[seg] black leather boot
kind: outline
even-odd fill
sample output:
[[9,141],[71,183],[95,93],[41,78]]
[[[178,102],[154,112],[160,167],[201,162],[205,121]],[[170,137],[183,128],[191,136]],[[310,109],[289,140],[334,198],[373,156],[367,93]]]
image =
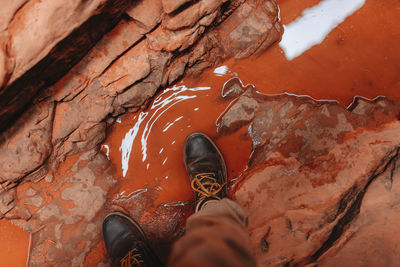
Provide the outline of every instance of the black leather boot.
[[221,199],[228,196],[226,187],[227,179],[227,174],[225,162],[219,150],[209,137],[200,132],[194,132],[187,136],[184,145],[184,161],[187,173],[191,181],[191,185],[194,191],[196,204],[196,212],[201,208],[206,201],[213,199]]
[[126,267],[135,266],[163,266],[162,264],[149,245],[149,243],[143,231],[137,222],[124,213],[117,211],[106,216],[103,223],[103,235],[108,254],[112,262],[116,266]]

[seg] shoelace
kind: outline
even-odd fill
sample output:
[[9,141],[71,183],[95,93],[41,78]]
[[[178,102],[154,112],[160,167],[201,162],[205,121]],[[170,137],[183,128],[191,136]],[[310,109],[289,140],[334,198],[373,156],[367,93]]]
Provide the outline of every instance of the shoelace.
[[221,184],[223,185],[219,184],[215,178],[215,173],[200,173],[194,176],[196,177],[192,180],[191,185],[192,187],[195,192],[199,193],[201,199],[214,196],[220,192],[226,184],[227,183]]
[[136,248],[134,248],[128,252],[125,256],[125,257],[120,260],[121,266],[122,267],[131,267],[135,266],[139,267],[142,266],[143,261],[140,254],[138,253],[138,249]]

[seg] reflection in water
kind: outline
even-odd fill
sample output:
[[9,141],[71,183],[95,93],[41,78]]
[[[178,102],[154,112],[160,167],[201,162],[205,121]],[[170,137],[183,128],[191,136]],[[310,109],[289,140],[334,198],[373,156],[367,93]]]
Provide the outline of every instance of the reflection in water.
[[[147,142],[152,129],[154,125],[161,116],[172,107],[181,102],[188,99],[196,98],[198,95],[189,95],[188,92],[192,92],[210,90],[212,87],[204,87],[188,88],[183,85],[174,87],[165,89],[152,103],[148,111],[140,113],[138,117],[134,116],[134,120],[137,118],[135,125],[128,131],[123,139],[119,150],[122,152],[122,164],[123,176],[125,177],[129,167],[129,161],[132,150],[133,143],[139,131],[141,125],[151,113],[151,115],[145,125],[141,136],[141,140],[142,162],[145,162],[147,155]],[[184,117],[180,116],[172,122],[167,123],[163,131],[164,133],[175,123]],[[167,160],[165,157],[163,164],[164,165]],[[151,166],[147,163],[147,169]],[[159,153],[160,155],[162,152],[162,148]]]
[[183,118],[183,116],[181,116],[179,117],[172,122],[166,124],[166,126],[163,130],[163,132],[166,132],[173,124],[174,126],[174,122],[175,123]]
[[[139,128],[141,124],[144,120],[148,114],[147,112],[141,112],[138,119],[133,128],[130,129],[128,133],[126,133],[125,137],[122,141],[120,148],[120,149],[122,156],[122,164],[123,176],[125,177],[127,170],[128,172],[129,164],[129,160],[132,148],[133,143],[139,130]],[[134,120],[137,117],[135,116]]]
[[226,74],[228,70],[228,67],[225,65],[218,67],[214,69],[214,74],[217,76],[222,76]]
[[311,8],[304,10],[303,15],[291,23],[285,26],[285,30],[279,45],[283,50],[287,59],[291,60],[300,55],[313,46],[321,43],[329,33],[348,17],[363,6],[365,4],[365,0],[323,0],[317,5]]
[[131,200],[131,199],[139,196],[144,193],[148,192],[148,189],[146,188],[144,189],[140,189],[132,192],[127,195],[125,195],[125,190],[119,193],[113,200],[114,201],[127,200]]
[[103,144],[102,147],[104,147],[106,149],[106,153],[105,151],[108,160],[110,160],[109,154],[110,150],[109,146],[105,144]]

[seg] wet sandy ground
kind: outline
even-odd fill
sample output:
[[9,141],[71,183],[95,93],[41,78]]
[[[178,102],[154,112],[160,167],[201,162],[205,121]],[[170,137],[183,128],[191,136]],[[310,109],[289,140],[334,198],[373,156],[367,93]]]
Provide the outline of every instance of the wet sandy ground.
[[[400,28],[397,22],[400,15],[400,7],[397,0],[381,1],[367,0],[364,5],[328,34],[322,43],[313,47],[291,61],[287,60],[281,47],[277,44],[264,53],[241,61],[231,60],[223,64],[219,68],[207,71],[198,78],[186,78],[179,82],[174,87],[159,93],[147,109],[135,114],[126,114],[110,129],[108,138],[102,147],[103,151],[107,153],[114,166],[114,177],[119,181],[110,194],[110,198],[118,200],[141,192],[149,187],[155,187],[158,191],[158,197],[155,204],[190,200],[192,194],[182,161],[182,147],[185,136],[192,131],[202,131],[213,137],[225,157],[229,172],[229,180],[235,177],[245,170],[252,146],[243,131],[231,136],[217,136],[215,123],[220,115],[229,105],[229,101],[223,101],[221,97],[221,89],[226,81],[232,77],[238,76],[245,85],[249,83],[254,84],[258,91],[267,94],[287,92],[295,94],[308,95],[316,99],[334,99],[347,106],[356,94],[370,98],[383,95],[400,100],[400,54],[397,47],[400,42]],[[25,266],[28,253],[30,235],[4,219],[0,224],[0,252],[1,262],[11,266]],[[323,1],[279,0],[283,25],[288,25],[302,15],[304,9],[320,4]],[[105,252],[99,249],[99,255]]]

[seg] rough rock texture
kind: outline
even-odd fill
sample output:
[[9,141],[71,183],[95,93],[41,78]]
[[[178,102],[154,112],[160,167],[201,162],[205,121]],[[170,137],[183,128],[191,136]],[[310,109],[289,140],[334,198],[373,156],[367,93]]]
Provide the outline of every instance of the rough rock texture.
[[[7,8],[0,12],[0,132],[0,216],[17,222],[32,234],[30,266],[108,266],[100,233],[101,220],[114,204],[129,211],[134,199],[136,213],[131,215],[144,224],[151,240],[157,245],[161,256],[166,256],[172,240],[180,235],[187,213],[192,207],[192,203],[178,203],[156,204],[157,190],[149,188],[147,192],[139,192],[128,201],[121,199],[109,203],[109,195],[115,182],[111,176],[109,163],[99,151],[99,144],[105,139],[107,126],[113,123],[116,117],[125,112],[135,112],[145,106],[157,91],[173,83],[185,74],[196,75],[202,70],[229,57],[245,57],[261,51],[280,38],[282,28],[278,20],[278,8],[273,0],[211,0],[187,1],[165,0],[109,1],[103,0],[62,2],[29,0],[31,1],[6,1]],[[33,97],[33,102],[17,120],[13,118]],[[15,121],[10,127],[6,121]],[[58,166],[60,173],[54,172]],[[149,209],[154,216],[149,217]]]
[[2,2],[2,7],[0,13],[0,132],[13,123],[14,119],[31,100],[37,91],[60,78],[69,69],[82,58],[93,45],[108,30],[119,20],[130,1],[126,0],[111,1],[105,0],[86,1],[76,0],[66,2],[47,0],[43,1],[35,0],[24,0]]
[[[322,266],[334,266],[351,263],[356,266],[369,264],[392,265],[397,263],[399,240],[394,229],[399,218],[397,208],[400,197],[398,191],[400,139],[398,135],[400,107],[394,102],[382,97],[372,100],[357,97],[349,108],[345,108],[334,101],[317,101],[308,97],[299,97],[292,95],[261,95],[250,85],[244,87],[236,77],[225,84],[223,95],[234,102],[219,120],[219,134],[227,134],[248,126],[248,133],[253,143],[253,152],[249,161],[250,168],[234,183],[230,193],[249,213],[249,230],[259,265],[272,265],[300,266],[315,263]],[[172,242],[182,234],[186,217],[193,207],[193,203],[172,203],[156,204],[159,189],[150,187],[138,190],[127,196],[109,196],[115,184],[108,161],[104,155],[94,149],[82,154],[70,157],[60,165],[60,171],[49,174],[43,179],[24,183],[16,187],[11,182],[8,200],[14,198],[14,207],[5,214],[7,218],[16,220],[32,234],[32,251],[30,262],[32,266],[54,265],[61,266],[108,266],[100,231],[101,219],[109,210],[123,209],[142,224],[151,242],[161,257],[166,258]]]
[[[40,95],[35,99],[33,107],[11,127],[1,134],[0,143],[0,155],[7,162],[0,165],[0,182],[16,182],[38,180],[44,177],[48,171],[53,169],[69,155],[95,148],[104,140],[107,126],[113,122],[115,117],[127,111],[135,112],[141,107],[160,89],[174,82],[184,74],[195,74],[223,59],[235,55],[239,57],[248,56],[268,46],[280,38],[281,26],[278,20],[278,8],[272,0],[258,1],[254,0],[242,1],[214,1],[204,0],[193,2],[182,2],[178,9],[170,13],[163,11],[162,6],[179,3],[174,1],[143,0],[132,2],[125,12],[121,21],[110,31],[65,75],[55,84],[41,91]],[[45,68],[54,68],[55,61],[64,66],[59,62],[63,57],[54,58],[56,49],[51,50],[25,47],[31,49],[32,63],[51,56],[54,61]],[[16,64],[22,68],[15,70],[7,81],[10,86],[22,80],[37,65]],[[69,44],[62,41],[68,34],[57,34],[58,40],[50,26],[50,33],[39,33],[44,35],[43,40],[65,48]],[[244,42],[240,35],[234,34],[241,27],[249,30],[248,42]],[[40,75],[26,84],[30,88],[36,88],[33,83],[46,84]],[[13,105],[1,105],[2,109],[7,115],[13,109]],[[30,1],[21,10],[34,17],[36,13],[29,13]],[[97,38],[79,35],[79,39],[89,39],[93,42]],[[17,92],[31,96],[33,91],[21,90]],[[102,9],[94,9],[98,2],[92,2],[90,7],[100,13]],[[75,58],[75,54],[68,50],[64,56]],[[88,20],[92,13],[83,9]],[[28,153],[20,151],[27,145]],[[75,51],[77,44],[68,48]],[[79,2],[70,5],[79,8]],[[83,31],[89,24],[77,29]],[[7,86],[3,93],[11,92]],[[36,55],[34,51],[41,51],[41,55]],[[62,20],[53,24],[64,23],[68,23]],[[116,7],[109,7],[108,12]],[[108,6],[106,1],[102,7]],[[6,58],[13,61],[12,56]],[[2,101],[8,98],[0,97]]]
[[150,241],[162,259],[166,261],[172,242],[182,234],[187,214],[193,209],[193,203],[176,202],[172,203],[154,204],[160,193],[156,188],[147,188],[134,192],[127,197],[117,197],[114,201],[110,199],[109,195],[117,181],[112,175],[112,169],[109,161],[104,154],[94,150],[69,157],[60,167],[57,172],[50,173],[44,179],[34,182],[27,182],[14,188],[14,208],[5,214],[6,218],[11,219],[32,234],[31,252],[29,260],[29,266],[111,266],[106,254],[101,232],[102,221],[106,214],[113,210],[120,209],[129,214],[142,225]]
[[[400,138],[399,105],[383,97],[372,100],[356,98],[353,104],[347,109],[333,101],[317,101],[310,98],[283,94],[270,96],[259,94],[250,86],[235,102],[219,121],[219,129],[222,134],[234,131],[246,125],[253,144],[253,152],[249,161],[250,168],[236,183],[232,192],[237,201],[245,208],[249,215],[249,230],[256,249],[256,255],[260,265],[282,265],[293,266],[317,263],[323,266],[336,266],[349,263],[353,266],[381,266],[395,264],[398,260],[399,239],[392,236],[396,232],[393,228],[398,219],[397,206],[400,196],[398,192]],[[228,88],[241,86],[240,81],[227,83]]]
[[106,200],[107,193],[114,183],[109,162],[103,154],[91,150],[66,162],[61,168],[63,174],[50,174],[44,179],[38,182],[25,183],[17,188],[18,199],[16,207],[5,216],[20,218],[22,212],[28,213],[30,218],[27,222],[21,221],[21,225],[32,234],[31,252],[29,266],[88,266],[84,262],[88,253],[101,242],[101,229],[102,221],[107,211],[104,207]]

